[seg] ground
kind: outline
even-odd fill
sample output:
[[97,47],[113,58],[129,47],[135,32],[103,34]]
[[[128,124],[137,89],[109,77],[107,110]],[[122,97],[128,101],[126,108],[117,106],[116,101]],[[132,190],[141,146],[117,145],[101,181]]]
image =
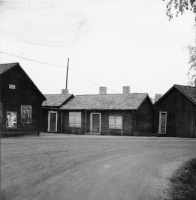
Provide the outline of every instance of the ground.
[[168,138],[144,137],[91,136],[64,135],[56,134],[42,134],[38,137],[33,137],[5,138],[1,139],[1,179],[2,199],[7,200],[24,200],[37,200],[41,199],[46,200],[134,200],[155,200],[167,198],[166,191],[168,183],[168,179],[174,170],[187,160],[196,157],[196,139]]

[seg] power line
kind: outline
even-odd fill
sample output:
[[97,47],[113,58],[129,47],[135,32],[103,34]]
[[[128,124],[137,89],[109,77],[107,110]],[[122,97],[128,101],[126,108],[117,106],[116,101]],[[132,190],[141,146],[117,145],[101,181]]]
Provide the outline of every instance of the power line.
[[[65,68],[65,66],[57,65],[44,62],[40,61],[38,61],[31,59],[23,57],[18,56],[4,52],[0,51],[0,53],[11,56],[15,57],[29,61],[38,63],[52,66]],[[78,75],[91,82],[94,84],[98,85],[99,86],[103,86],[89,79],[77,72],[71,68],[69,66],[69,69]],[[116,92],[108,88],[108,90],[113,92],[117,93],[119,92]]]

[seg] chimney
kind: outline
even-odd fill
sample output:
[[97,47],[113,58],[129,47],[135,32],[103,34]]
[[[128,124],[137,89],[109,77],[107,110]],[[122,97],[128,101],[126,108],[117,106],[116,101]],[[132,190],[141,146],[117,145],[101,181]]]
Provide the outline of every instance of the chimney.
[[62,94],[68,94],[69,93],[68,89],[62,89]]
[[100,87],[99,90],[99,94],[107,94],[107,87]]
[[123,86],[123,94],[126,94],[130,93],[130,86]]

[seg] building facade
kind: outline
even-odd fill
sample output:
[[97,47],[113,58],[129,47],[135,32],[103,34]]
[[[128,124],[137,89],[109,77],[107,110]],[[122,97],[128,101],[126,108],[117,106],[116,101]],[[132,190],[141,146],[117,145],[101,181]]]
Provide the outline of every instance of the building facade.
[[20,63],[11,63],[7,64],[0,64],[0,128],[1,136],[14,136],[31,134],[38,134],[40,131],[41,119],[41,115],[42,101],[46,100],[44,96],[29,77],[19,64]]
[[130,93],[130,89],[127,86],[123,88],[124,94],[107,94],[107,88],[103,87],[100,88],[100,94],[96,95],[78,95],[73,98],[65,104],[60,108],[61,121],[59,125],[61,133],[74,134],[88,134],[111,135],[118,135],[141,136],[151,136],[152,132],[153,124],[153,108],[152,103],[147,93]]
[[158,135],[170,137],[179,137],[196,138],[196,87],[184,86],[178,85],[174,85],[171,89],[166,92],[155,104],[154,121],[154,133],[157,133]]
[[42,107],[42,131],[45,132],[52,132],[57,133],[61,132],[61,126],[60,126],[62,119],[62,115],[59,110],[61,106],[62,106],[68,102],[68,101],[74,97],[74,95],[70,94],[64,93],[64,90],[62,90],[62,94],[48,94],[44,95],[46,99],[47,100],[43,102]]

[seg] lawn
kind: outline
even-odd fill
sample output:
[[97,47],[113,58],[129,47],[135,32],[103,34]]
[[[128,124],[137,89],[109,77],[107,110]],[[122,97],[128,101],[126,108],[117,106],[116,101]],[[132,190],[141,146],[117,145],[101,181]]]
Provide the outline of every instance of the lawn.
[[196,140],[186,139],[164,138],[130,137],[94,136],[87,136],[44,134],[39,137],[31,137],[7,138],[1,139],[1,191],[2,199],[6,200],[37,199],[81,200],[108,199],[106,200],[125,199],[161,199],[166,187],[167,179],[178,166],[185,161],[192,158],[196,155]]

